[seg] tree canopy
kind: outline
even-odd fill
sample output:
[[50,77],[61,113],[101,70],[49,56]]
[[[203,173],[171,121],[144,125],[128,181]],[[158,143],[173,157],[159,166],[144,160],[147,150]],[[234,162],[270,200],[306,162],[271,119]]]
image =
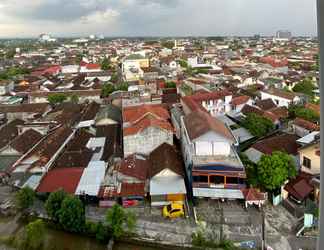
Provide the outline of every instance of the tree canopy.
[[28,224],[24,229],[20,236],[17,240],[18,249],[29,250],[36,250],[41,248],[44,243],[45,237],[45,226],[44,222],[40,219],[37,219],[37,220]]
[[63,189],[60,189],[56,191],[51,193],[45,203],[45,208],[48,215],[53,221],[58,222],[59,220],[59,215],[63,200],[64,200],[67,195]]
[[188,65],[187,61],[183,60],[179,60],[179,65],[184,68],[187,68],[188,66]]
[[127,82],[123,82],[116,85],[110,84],[112,83],[107,83],[103,85],[102,89],[102,93],[100,94],[104,97],[108,97],[112,92],[120,90],[121,91],[127,91],[128,89],[128,84]]
[[101,62],[101,69],[104,70],[109,70],[111,67],[109,58],[104,58]]
[[171,49],[174,47],[174,42],[172,41],[165,41],[161,43],[162,46],[166,48]]
[[16,194],[16,198],[17,206],[21,209],[26,209],[33,205],[35,198],[35,192],[31,188],[27,186],[19,190]]
[[165,87],[168,88],[176,88],[176,83],[172,81],[168,81],[165,83]]
[[312,97],[314,96],[313,90],[317,89],[316,88],[316,87],[313,82],[313,81],[307,78],[302,81],[298,83],[293,87],[293,91],[296,92],[305,94]]
[[291,156],[285,153],[277,151],[279,152],[273,152],[272,155],[263,155],[257,165],[257,173],[259,182],[266,190],[273,191],[281,187],[287,179],[295,177],[297,173],[295,164]]
[[63,103],[66,99],[67,101],[67,96],[65,94],[61,93],[55,93],[57,94],[52,94],[48,95],[48,98],[47,99],[50,104],[50,105],[55,106],[55,105]]
[[242,126],[249,130],[249,132],[253,135],[257,137],[261,137],[267,134],[272,130],[274,129],[274,125],[273,125],[272,121],[266,118],[254,113],[249,113],[246,117],[242,122]]
[[105,83],[107,84],[104,84],[101,91],[101,95],[104,97],[108,97],[109,95],[115,91],[115,89],[114,85],[110,83]]
[[78,104],[79,102],[79,96],[75,94],[74,94],[70,96],[70,102],[75,103],[73,104]]
[[123,207],[117,204],[116,203],[113,207],[108,210],[106,216],[106,220],[111,229],[113,238],[119,238],[125,234],[125,226],[130,233],[134,228],[136,224],[136,219],[134,214],[130,212],[126,212]]
[[65,230],[72,232],[82,232],[84,228],[85,222],[85,213],[84,206],[79,198],[72,196],[69,195],[64,198],[61,207],[59,211],[59,222]]
[[297,105],[293,105],[289,107],[289,114],[291,118],[292,118],[298,117],[312,122],[317,122],[320,120],[320,116],[314,111],[309,109],[304,108],[303,106]]
[[0,73],[0,80],[9,80],[13,79],[17,76],[21,75],[30,74],[30,70],[26,68],[18,67],[12,67]]

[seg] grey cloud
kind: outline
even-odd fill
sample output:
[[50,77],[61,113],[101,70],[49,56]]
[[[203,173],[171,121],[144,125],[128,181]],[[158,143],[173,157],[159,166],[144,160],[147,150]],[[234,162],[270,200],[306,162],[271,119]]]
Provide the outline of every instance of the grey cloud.
[[[316,34],[316,0],[310,0],[194,0],[76,0],[30,0],[20,4],[22,0],[0,0],[0,4],[17,1],[17,5],[9,4],[0,10],[11,20],[16,20],[26,31],[31,30],[35,31],[34,25],[45,23],[51,27],[48,31],[68,35],[72,26],[75,33],[95,32],[110,35],[181,35],[252,35],[258,33],[266,35],[274,34],[277,29],[288,29],[297,35],[303,35]],[[113,24],[109,25],[112,20],[103,20],[107,25],[99,25],[90,21],[85,23],[88,17],[99,12],[104,13],[108,10],[118,13],[113,19]]]

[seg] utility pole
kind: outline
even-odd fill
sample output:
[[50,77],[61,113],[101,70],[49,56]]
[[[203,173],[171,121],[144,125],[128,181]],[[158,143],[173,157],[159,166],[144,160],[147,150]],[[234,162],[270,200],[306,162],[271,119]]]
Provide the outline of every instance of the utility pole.
[[264,250],[266,249],[265,242],[265,215],[263,207],[261,207],[262,221],[262,248],[260,249]]
[[[324,0],[317,0],[317,20],[318,36],[320,52],[319,60],[320,80],[320,94],[321,100],[320,104],[320,108],[324,113]],[[324,174],[324,154],[321,154],[320,159],[321,166],[320,171],[321,180],[320,185],[320,208],[319,231],[319,236],[317,242],[317,250],[324,249],[324,217],[323,213],[324,205],[324,178],[323,180]],[[324,121],[324,114],[321,114],[320,118],[321,128],[320,136],[322,140],[320,140],[320,146],[322,152],[324,149],[324,127],[323,129]]]

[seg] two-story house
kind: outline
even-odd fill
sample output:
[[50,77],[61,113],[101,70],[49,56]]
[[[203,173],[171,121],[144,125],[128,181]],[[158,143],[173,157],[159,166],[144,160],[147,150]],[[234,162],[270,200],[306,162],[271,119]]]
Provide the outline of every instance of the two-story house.
[[174,130],[171,124],[170,119],[170,115],[167,109],[162,105],[147,105],[143,104],[143,105],[127,107],[123,109],[123,132],[124,154],[125,157],[131,154],[138,153],[146,155],[150,154],[151,152],[163,143],[167,143],[173,146],[173,138]]
[[186,96],[181,99],[181,104],[183,105],[183,109],[186,114],[199,110],[205,110],[213,116],[218,116],[223,115],[231,111],[231,107],[232,95],[229,91],[225,90],[220,91],[208,92],[202,91],[190,96]]
[[309,173],[313,175],[317,175],[320,174],[320,145],[319,140],[315,140],[314,142],[309,144],[302,147],[298,150],[299,154],[300,161],[301,167],[301,171],[304,172]]
[[268,99],[272,99],[272,100],[276,105],[280,107],[284,107],[288,108],[290,104],[298,104],[302,101],[300,97],[296,94],[295,93],[289,92],[279,89],[273,88],[269,88],[271,89],[261,91],[261,100]]
[[185,163],[187,174],[192,190],[193,197],[204,197],[222,199],[244,199],[241,189],[245,187],[245,182],[246,176],[245,169],[234,147],[238,144],[228,127],[223,123],[205,112],[197,111],[182,118],[181,133],[182,147],[182,151]]

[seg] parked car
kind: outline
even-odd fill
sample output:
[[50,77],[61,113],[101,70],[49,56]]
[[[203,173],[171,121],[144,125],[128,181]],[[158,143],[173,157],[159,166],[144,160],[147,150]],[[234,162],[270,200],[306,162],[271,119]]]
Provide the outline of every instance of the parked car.
[[163,211],[163,217],[168,218],[173,218],[184,217],[184,208],[183,204],[175,203],[171,203],[171,204],[164,206]]

